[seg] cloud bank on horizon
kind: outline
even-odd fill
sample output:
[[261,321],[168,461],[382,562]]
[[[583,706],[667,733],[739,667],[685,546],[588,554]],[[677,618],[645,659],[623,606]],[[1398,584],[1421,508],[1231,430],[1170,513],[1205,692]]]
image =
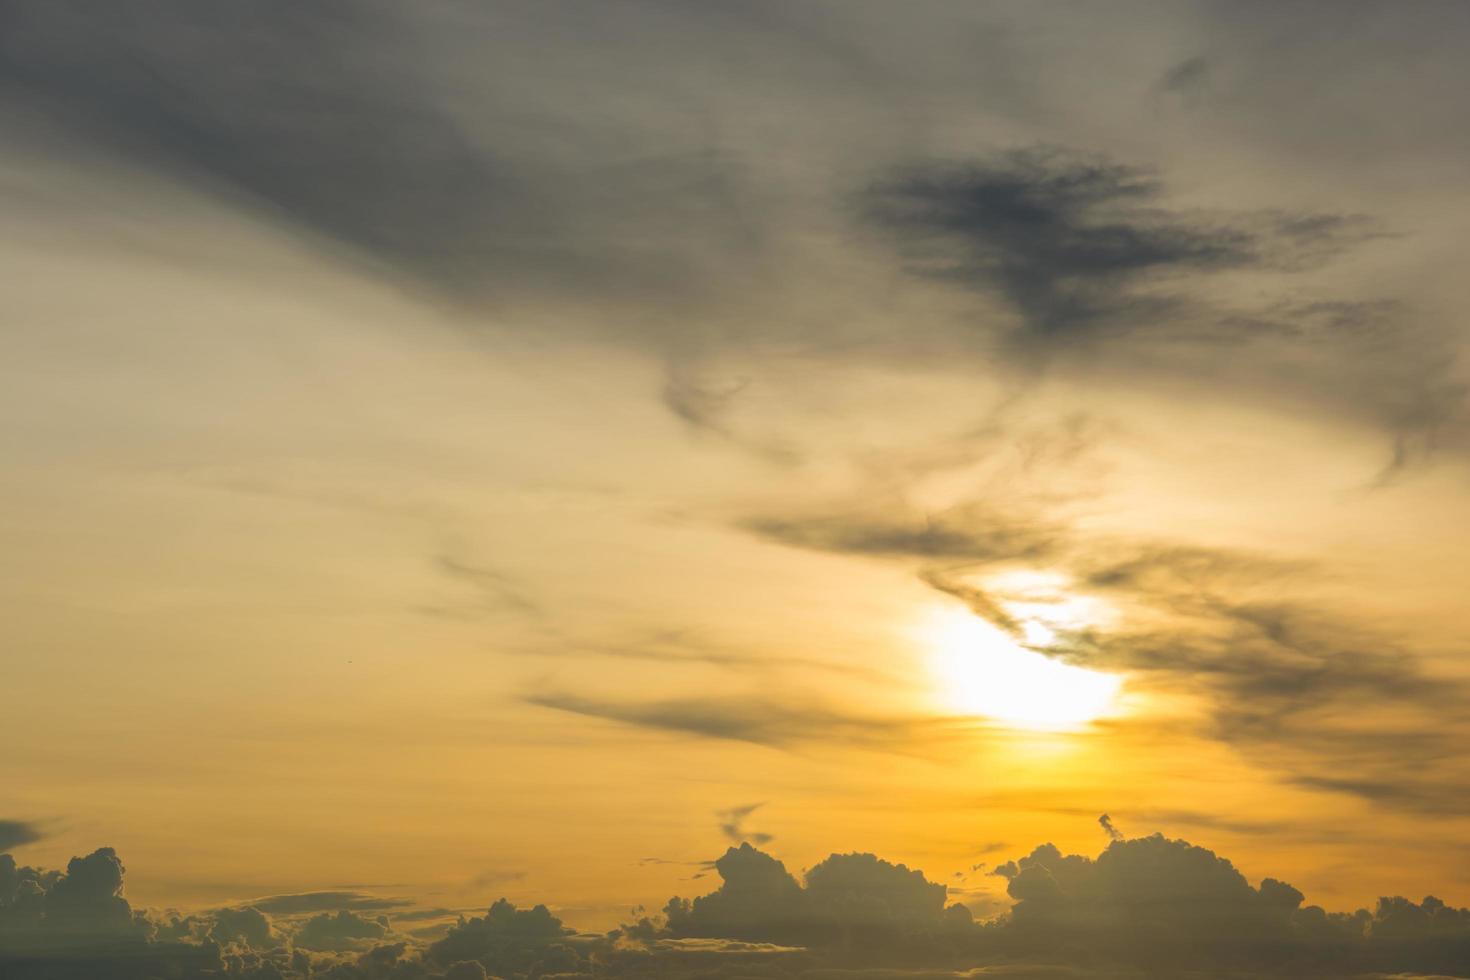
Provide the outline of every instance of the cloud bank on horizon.
[[1470,911],[1428,896],[1418,903],[1395,895],[1352,913],[1326,912],[1289,884],[1268,876],[1254,887],[1226,858],[1183,840],[1119,835],[1103,817],[1111,841],[1096,858],[1062,852],[1050,843],[995,867],[1015,905],[1008,911],[981,921],[922,872],[866,853],[832,854],[797,878],[776,858],[744,841],[712,863],[722,882],[714,891],[689,899],[673,896],[658,915],[645,915],[607,933],[584,933],[567,926],[544,905],[524,909],[499,899],[482,915],[438,909],[375,910],[366,896],[342,892],[277,897],[185,915],[133,908],[123,894],[124,865],[111,847],[71,860],[65,872],[38,870],[0,854],[0,968],[13,980],[245,977],[260,980],[399,980],[622,976],[819,978],[1128,977],[1157,976],[1363,976],[1457,975],[1470,965]]

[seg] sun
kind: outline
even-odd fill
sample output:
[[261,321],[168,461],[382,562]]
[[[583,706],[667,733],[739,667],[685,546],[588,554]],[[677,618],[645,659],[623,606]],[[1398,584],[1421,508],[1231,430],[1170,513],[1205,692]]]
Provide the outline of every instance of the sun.
[[[1118,676],[1068,665],[1026,648],[1000,629],[967,612],[950,608],[936,610],[919,630],[930,655],[930,667],[951,709],[978,715],[1015,727],[1043,731],[1072,731],[1111,712],[1123,680]],[[1028,637],[1048,630],[1044,623],[1022,624]]]

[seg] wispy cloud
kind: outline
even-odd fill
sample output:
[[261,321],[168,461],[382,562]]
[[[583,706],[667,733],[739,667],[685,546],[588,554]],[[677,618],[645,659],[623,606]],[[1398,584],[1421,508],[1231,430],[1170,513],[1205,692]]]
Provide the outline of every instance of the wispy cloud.
[[44,835],[36,824],[27,821],[11,820],[0,820],[0,851],[6,851],[41,840]]
[[792,749],[805,745],[838,744],[871,750],[910,753],[917,745],[938,740],[974,724],[963,719],[936,717],[879,717],[848,713],[820,704],[783,701],[759,697],[695,697],[654,701],[614,701],[561,693],[536,693],[524,698],[530,704],[647,729],[749,743],[773,748]]

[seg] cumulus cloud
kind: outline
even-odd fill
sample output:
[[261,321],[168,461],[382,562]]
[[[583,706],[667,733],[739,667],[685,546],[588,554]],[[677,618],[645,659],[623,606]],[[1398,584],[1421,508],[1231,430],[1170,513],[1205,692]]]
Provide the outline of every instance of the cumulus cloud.
[[137,980],[160,975],[204,976],[221,963],[217,944],[152,940],[154,925],[122,896],[125,869],[114,849],[103,847],[85,856],[71,858],[64,873],[18,865],[10,854],[0,854],[0,975],[22,979],[68,980],[102,976],[124,980]]
[[714,865],[723,882],[715,892],[689,900],[672,898],[664,910],[669,930],[676,936],[699,936],[782,943],[880,942],[938,931],[957,921],[969,922],[968,912],[959,906],[946,908],[946,886],[928,881],[921,872],[884,861],[871,854],[832,855],[809,870],[801,884],[786,870],[783,863],[746,843],[730,848]]
[[428,956],[434,961],[448,963],[475,960],[494,973],[521,973],[537,963],[544,972],[574,972],[582,961],[568,941],[572,933],[543,905],[521,910],[503,899],[493,904],[484,916],[463,919],[443,938],[428,947]]
[[997,867],[1015,906],[981,922],[924,873],[867,853],[833,854],[797,878],[775,857],[744,842],[713,862],[722,883],[708,895],[670,899],[663,912],[605,934],[578,934],[542,905],[524,909],[498,900],[482,916],[462,917],[434,942],[394,935],[385,916],[370,918],[347,909],[297,920],[274,919],[252,906],[162,922],[132,911],[122,893],[123,864],[109,848],[73,860],[64,873],[19,867],[7,856],[0,863],[0,972],[10,980],[70,980],[99,976],[137,980],[158,976],[187,980],[224,976],[262,980],[477,980],[492,976],[515,980],[554,975],[705,977],[789,976],[792,971],[839,980],[861,964],[864,976],[959,978],[1002,977],[1127,977],[1192,972],[1324,977],[1355,973],[1457,973],[1470,961],[1470,912],[1429,896],[1420,901],[1385,895],[1372,908],[1337,914],[1306,903],[1300,890],[1271,876],[1254,885],[1228,860],[1198,845],[1158,835],[1113,839],[1097,857],[1065,853],[1048,843]]
[[239,943],[258,949],[262,949],[279,944],[269,917],[257,907],[245,907],[236,909],[220,909],[213,914],[213,925],[209,933],[209,938],[220,945]]
[[341,909],[334,914],[324,912],[310,918],[297,931],[293,937],[295,944],[303,948],[317,950],[340,950],[361,949],[387,937],[392,932],[387,916],[367,918],[347,909]]

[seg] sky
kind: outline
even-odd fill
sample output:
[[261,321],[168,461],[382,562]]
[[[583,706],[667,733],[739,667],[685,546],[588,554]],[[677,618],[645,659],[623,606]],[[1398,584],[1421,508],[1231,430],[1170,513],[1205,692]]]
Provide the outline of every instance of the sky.
[[[153,944],[212,942],[236,975],[313,976],[315,948],[346,976],[438,976],[459,953],[504,976],[557,972],[475,947],[502,927],[560,949],[567,974],[635,955],[787,975],[824,970],[823,889],[877,874],[895,921],[950,935],[960,971],[1031,957],[1027,930],[1074,930],[1079,949],[1102,942],[1090,911],[1133,881],[1206,867],[1231,898],[1279,911],[1282,881],[1359,940],[1397,913],[1379,898],[1443,898],[1458,947],[1381,968],[1470,974],[1470,897],[1470,611],[1463,243],[1470,232],[1469,7],[1457,2],[795,2],[251,0],[0,1],[0,679],[1,938],[20,935],[22,881],[66,914],[87,881],[149,922]],[[906,931],[891,947],[905,970],[927,956]],[[612,948],[555,944],[624,927]],[[390,939],[400,960],[367,962]]]

